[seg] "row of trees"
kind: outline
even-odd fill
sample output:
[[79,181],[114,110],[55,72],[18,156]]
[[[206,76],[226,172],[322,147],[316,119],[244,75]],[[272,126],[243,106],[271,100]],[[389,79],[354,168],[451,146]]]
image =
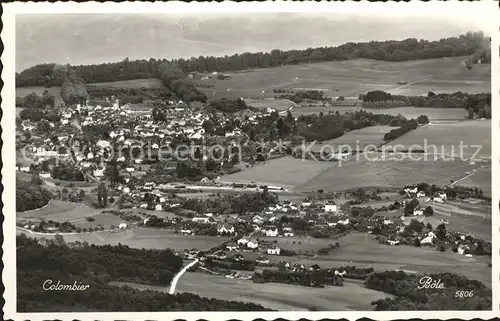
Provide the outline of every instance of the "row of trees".
[[384,141],[390,141],[395,139],[405,134],[414,129],[418,128],[418,123],[416,120],[412,119],[398,128],[390,131],[384,135]]
[[379,90],[371,91],[364,95],[359,95],[363,102],[363,107],[370,108],[386,108],[407,106],[422,107],[451,108],[466,108],[469,112],[469,118],[473,118],[475,114],[481,118],[491,118],[491,93],[483,93],[473,94],[465,93],[460,91],[452,93],[443,93],[437,94],[430,92],[425,96],[413,96],[395,95]]
[[168,62],[164,62],[158,65],[156,72],[157,77],[162,81],[163,85],[169,89],[185,102],[192,102],[197,101],[202,102],[206,102],[207,98],[205,94],[198,90],[193,82],[190,81],[185,73],[177,64]]
[[[157,74],[159,64],[168,63],[174,63],[182,73],[195,72],[206,72],[236,70],[246,70],[254,68],[266,68],[299,63],[343,60],[360,58],[390,61],[401,61],[471,55],[478,53],[478,57],[483,57],[486,63],[488,57],[484,57],[485,47],[489,45],[489,39],[481,32],[468,32],[467,34],[434,41],[419,40],[412,38],[399,41],[376,41],[355,43],[351,42],[335,47],[324,47],[285,51],[277,49],[267,52],[234,54],[230,56],[216,57],[211,56],[207,57],[201,56],[188,59],[174,59],[169,61],[165,59],[154,59],[129,61],[128,58],[120,62],[78,66],[74,67],[77,73],[86,83],[105,82],[134,79],[150,78]],[[52,75],[53,64],[43,64],[27,69],[16,75],[16,86],[42,86],[59,85]]]
[[70,105],[80,103],[82,104],[85,103],[89,96],[82,78],[78,77],[76,70],[72,69],[69,65],[56,65],[53,67],[52,78],[58,83],[60,83],[60,91],[62,99],[65,103]]

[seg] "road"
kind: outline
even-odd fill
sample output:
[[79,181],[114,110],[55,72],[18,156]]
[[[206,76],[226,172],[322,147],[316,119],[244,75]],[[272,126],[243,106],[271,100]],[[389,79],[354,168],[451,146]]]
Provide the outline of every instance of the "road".
[[181,276],[191,267],[199,262],[198,258],[197,260],[196,258],[195,260],[186,266],[180,271],[176,275],[173,279],[170,286],[169,293],[170,294],[174,294],[177,283]]

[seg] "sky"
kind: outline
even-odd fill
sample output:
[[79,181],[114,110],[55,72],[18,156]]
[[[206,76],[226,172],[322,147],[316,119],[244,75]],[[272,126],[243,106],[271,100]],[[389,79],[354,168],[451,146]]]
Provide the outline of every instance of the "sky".
[[175,14],[95,14],[17,14],[16,19],[16,73],[39,63],[68,63],[73,65],[114,62],[120,61],[127,57],[131,60],[135,59],[164,58],[168,59],[210,55],[215,56],[230,55],[235,53],[269,51],[273,49],[304,49],[309,47],[336,46],[350,41],[355,42],[377,40],[398,40],[408,38],[432,40],[459,35],[468,31],[486,31],[480,18],[468,19],[438,12],[432,16],[413,14],[404,15],[341,13],[330,12],[324,13],[282,13],[263,13]]

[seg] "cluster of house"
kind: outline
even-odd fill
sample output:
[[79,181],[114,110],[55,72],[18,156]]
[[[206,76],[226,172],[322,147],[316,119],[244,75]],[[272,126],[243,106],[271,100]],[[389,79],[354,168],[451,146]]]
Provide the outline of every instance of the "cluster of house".
[[447,200],[447,195],[446,193],[441,191],[436,193],[436,194],[431,197],[428,197],[425,192],[425,191],[420,190],[419,192],[418,187],[408,187],[404,189],[404,190],[406,197],[410,199],[417,198],[425,199],[425,203],[430,202],[445,203],[443,202]]

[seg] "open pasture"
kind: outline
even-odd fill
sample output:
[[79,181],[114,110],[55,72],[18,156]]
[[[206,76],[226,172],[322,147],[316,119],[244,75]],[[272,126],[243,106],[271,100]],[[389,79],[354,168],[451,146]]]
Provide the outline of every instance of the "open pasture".
[[[51,200],[48,205],[40,209],[22,212],[17,212],[17,221],[26,221],[30,220],[36,222],[44,220],[45,221],[53,220],[59,222],[69,222],[80,228],[94,228],[102,226],[105,228],[109,228],[112,226],[117,226],[124,221],[114,214],[105,213],[101,213],[102,209],[96,209],[82,204],[74,203],[58,200]],[[91,217],[95,220],[90,222],[86,220],[86,217]]]
[[317,255],[311,258],[269,256],[269,258],[277,261],[284,260],[291,263],[304,264],[308,266],[316,264],[323,268],[331,268],[352,265],[359,267],[372,267],[377,271],[399,269],[421,273],[448,272],[455,273],[483,282],[486,286],[491,286],[491,268],[486,265],[491,261],[491,257],[474,257],[470,258],[451,252],[439,252],[433,247],[393,246],[378,243],[371,234],[354,232],[339,239],[340,247],[325,256]]
[[322,188],[325,192],[330,191],[339,191],[362,187],[394,187],[399,188],[409,184],[424,182],[441,186],[449,184],[451,180],[457,180],[465,176],[467,172],[480,167],[479,165],[469,165],[469,163],[457,160],[453,161],[434,161],[433,156],[425,160],[425,155],[414,155],[414,157],[421,157],[420,161],[410,159],[403,154],[399,155],[400,159],[391,159],[379,160],[381,153],[366,153],[364,154],[358,154],[349,161],[335,163],[330,167],[321,172],[316,176],[296,186],[296,190],[301,191],[316,191]]
[[155,78],[144,78],[146,79],[141,79],[127,80],[111,82],[97,83],[93,83],[88,85],[107,87],[120,88],[163,88],[163,85],[159,79]]
[[[310,150],[319,152],[323,149],[324,152],[329,152],[341,150],[343,151],[362,150],[366,148],[376,149],[383,141],[384,135],[394,128],[389,126],[373,126],[347,132],[342,136],[321,143],[317,142]],[[309,146],[310,142],[305,145]]]
[[421,204],[425,206],[430,205],[434,210],[434,215],[429,217],[406,217],[404,222],[409,223],[412,219],[416,219],[426,225],[429,223],[434,227],[438,226],[444,220],[448,221],[447,228],[448,229],[453,232],[458,232],[471,235],[491,242],[492,236],[491,207],[483,206],[479,208],[469,209],[465,209],[461,208],[455,204],[446,203],[444,204],[431,203],[427,204]]
[[394,115],[396,116],[400,114],[408,119],[415,119],[422,115],[426,115],[431,120],[464,120],[468,114],[465,109],[457,108],[439,108],[413,107],[381,108],[374,109],[366,108],[364,109],[360,103],[356,106],[335,106],[329,107],[325,106],[309,107],[299,107],[293,108],[291,112],[294,117],[297,117],[301,115],[314,114],[319,114],[321,111],[324,115],[330,112],[334,113],[338,112],[342,114],[349,112],[353,112],[363,110],[375,114],[383,114]]
[[[390,142],[387,146],[393,146],[399,150],[411,148],[425,150],[429,153],[436,154],[446,157],[453,155],[458,159],[468,159],[473,157],[477,160],[482,157],[491,158],[491,120],[475,120],[473,121],[449,122],[450,123],[441,122],[428,124],[420,127]],[[460,148],[461,144],[463,147],[461,152]]]
[[[436,93],[445,92],[452,92],[460,90],[471,92],[491,92],[489,65],[475,65],[472,70],[467,72],[461,63],[467,57],[454,57],[447,59],[435,59],[400,62],[389,62],[364,59],[291,65],[272,68],[251,70],[246,73],[240,73],[230,74],[231,79],[221,80],[200,80],[199,83],[210,84],[213,88],[203,89],[209,98],[215,97],[259,99],[273,97],[272,89],[279,88],[305,90],[323,90],[327,96],[341,96],[352,97],[373,90],[382,90],[415,95],[426,94],[429,90]],[[407,85],[398,85],[397,81],[407,80]]]
[[[230,238],[225,237],[193,236],[177,235],[171,230],[152,228],[142,228],[128,229],[114,232],[108,231],[101,231],[99,232],[64,235],[65,242],[71,242],[78,241],[82,242],[86,241],[90,244],[101,245],[117,245],[120,243],[135,248],[141,248],[162,249],[169,248],[178,251],[195,248],[202,250],[206,250],[219,245]],[[53,238],[53,235],[37,235],[37,237]]]
[[24,97],[29,94],[32,93],[36,93],[37,95],[41,95],[43,94],[45,90],[47,90],[49,94],[53,95],[55,98],[56,105],[63,102],[62,98],[60,94],[60,87],[53,87],[47,88],[40,86],[31,86],[29,87],[16,87],[16,97]]
[[476,171],[471,171],[471,173],[459,181],[456,182],[455,186],[462,186],[472,188],[477,188],[482,190],[485,196],[492,196],[492,170],[491,164],[480,169]]
[[331,239],[325,238],[316,238],[301,236],[295,236],[293,237],[259,237],[260,241],[272,242],[272,243],[276,242],[275,244],[281,248],[289,250],[293,250],[297,252],[303,252],[314,253],[319,249],[327,247],[331,244],[335,245],[336,242],[340,242],[339,240],[332,238]]
[[316,288],[276,283],[254,283],[250,280],[229,279],[222,276],[188,272],[179,280],[176,291],[195,293],[201,296],[222,299],[257,303],[269,308],[279,310],[363,310],[371,310],[370,302],[392,296],[382,292],[366,289],[361,281],[345,280],[343,287],[326,286],[322,288]]
[[222,178],[223,181],[240,183],[249,182],[254,182],[258,184],[277,186],[288,188],[292,188],[296,185],[309,180],[325,170],[333,166],[331,162],[320,162],[309,160],[296,159],[291,156],[288,156],[267,161],[263,164],[259,164],[234,174],[226,175]]
[[274,99],[272,100],[246,100],[245,102],[248,106],[256,108],[260,108],[265,109],[270,108],[275,109],[279,111],[286,111],[289,107],[297,105],[295,103],[287,99]]

